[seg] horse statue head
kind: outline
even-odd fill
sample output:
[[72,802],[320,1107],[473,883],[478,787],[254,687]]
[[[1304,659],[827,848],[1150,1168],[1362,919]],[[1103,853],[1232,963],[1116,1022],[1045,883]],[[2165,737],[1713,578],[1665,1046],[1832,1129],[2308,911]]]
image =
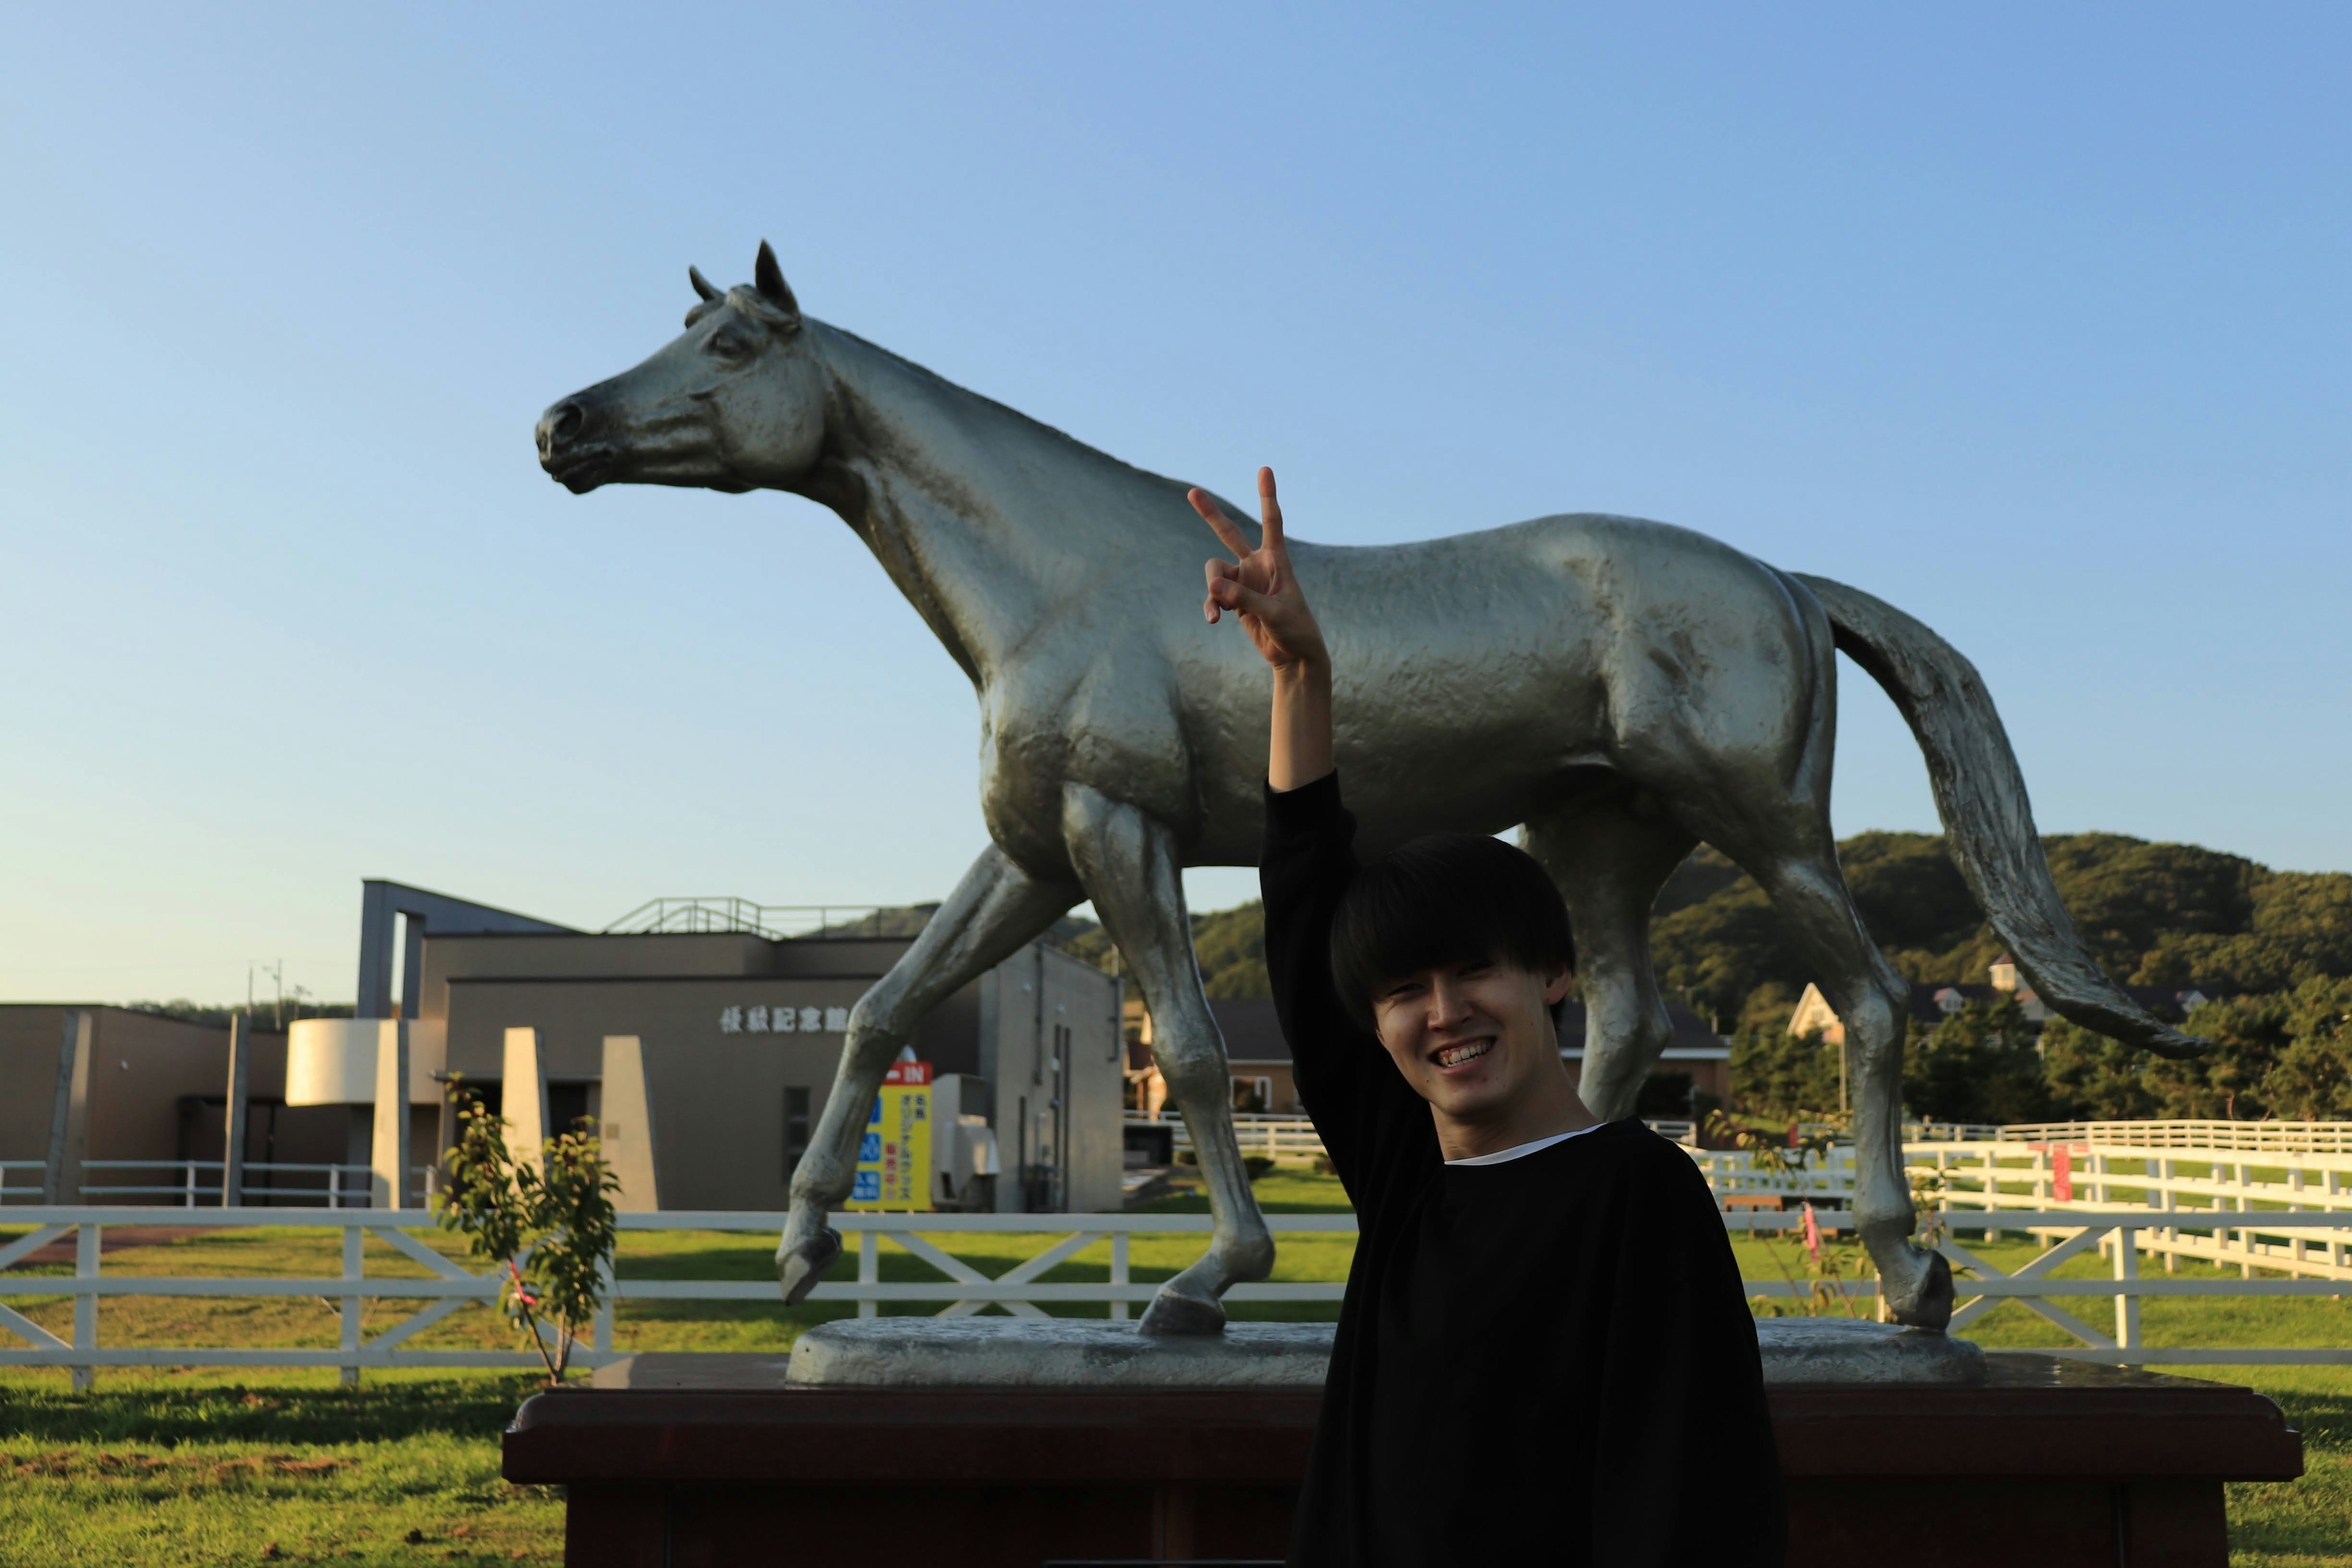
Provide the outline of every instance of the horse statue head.
[[576,494],[610,483],[641,483],[704,488],[730,492],[790,487],[815,467],[824,441],[827,382],[823,363],[771,247],[763,240],[758,250],[753,284],[720,290],[691,267],[688,273],[699,300],[686,314],[684,332],[635,367],[556,402],[544,412],[535,429],[540,461],[549,474]]

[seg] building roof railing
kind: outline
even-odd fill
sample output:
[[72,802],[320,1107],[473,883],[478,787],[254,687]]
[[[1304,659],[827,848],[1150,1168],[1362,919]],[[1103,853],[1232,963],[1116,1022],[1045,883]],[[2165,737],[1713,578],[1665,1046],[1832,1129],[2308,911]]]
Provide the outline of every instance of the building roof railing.
[[745,933],[771,940],[909,937],[919,932],[936,906],[835,906],[770,905],[731,896],[652,899],[604,928],[604,934]]

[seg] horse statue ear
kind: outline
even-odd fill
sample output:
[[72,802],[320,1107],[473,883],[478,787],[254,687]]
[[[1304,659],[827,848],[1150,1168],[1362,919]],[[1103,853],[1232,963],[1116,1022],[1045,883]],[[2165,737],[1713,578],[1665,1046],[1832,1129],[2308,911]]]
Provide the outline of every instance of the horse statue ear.
[[760,246],[755,265],[754,281],[757,291],[763,300],[794,321],[800,317],[800,309],[793,293],[784,279],[772,247],[763,239]]
[[696,267],[689,266],[689,279],[695,290],[701,300],[707,302],[716,302],[724,299],[724,292],[708,280]]

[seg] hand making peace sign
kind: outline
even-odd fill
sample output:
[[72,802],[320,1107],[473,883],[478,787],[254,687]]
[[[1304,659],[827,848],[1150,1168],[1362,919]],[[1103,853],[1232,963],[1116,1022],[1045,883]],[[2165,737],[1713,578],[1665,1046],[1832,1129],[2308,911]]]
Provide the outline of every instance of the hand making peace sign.
[[1252,551],[1241,530],[1203,489],[1193,488],[1187,498],[1237,560],[1212,559],[1205,563],[1207,591],[1203,607],[1206,619],[1215,625],[1226,609],[1235,612],[1260,653],[1276,671],[1328,665],[1328,654],[1320,629],[1300,591],[1287,555],[1272,468],[1261,468],[1257,478],[1264,529],[1258,547]]

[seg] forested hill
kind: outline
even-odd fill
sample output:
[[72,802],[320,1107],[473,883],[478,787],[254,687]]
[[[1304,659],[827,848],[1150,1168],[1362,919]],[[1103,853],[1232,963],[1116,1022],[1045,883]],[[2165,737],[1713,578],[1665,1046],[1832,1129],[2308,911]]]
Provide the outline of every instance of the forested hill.
[[[2194,985],[2214,995],[2284,991],[2311,977],[2352,975],[2352,874],[2277,872],[2244,858],[2187,845],[2152,843],[2116,834],[2052,836],[2043,842],[2059,890],[2082,935],[2108,973],[2126,984]],[[1675,875],[1660,899],[1653,944],[1662,986],[1704,1011],[1734,1014],[1769,983],[1800,986],[1812,978],[1789,948],[1761,889],[1715,851],[1702,848]],[[2004,944],[1984,921],[1938,835],[1873,832],[1839,843],[1841,863],[1868,927],[1899,972],[1921,983],[1981,982]]]
[[[2187,845],[2152,843],[2118,835],[2077,833],[2044,840],[2057,884],[2086,942],[2110,973],[2126,984],[2195,985],[2216,996],[2285,991],[2312,977],[2352,975],[2352,874],[2277,872],[2244,858]],[[1754,882],[1712,849],[1700,849],[1673,878],[1661,896],[1652,935],[1661,986],[1727,1030],[1752,1008],[1787,1007],[1811,976],[1790,950],[1776,914]],[[1980,982],[2004,945],[1985,922],[1938,836],[1872,831],[1840,842],[1841,861],[1869,928],[1901,973],[1918,983]],[[1195,943],[1209,995],[1265,996],[1261,908],[1255,903],[1193,919]],[[1105,946],[1098,931],[1072,944],[1082,952]]]

